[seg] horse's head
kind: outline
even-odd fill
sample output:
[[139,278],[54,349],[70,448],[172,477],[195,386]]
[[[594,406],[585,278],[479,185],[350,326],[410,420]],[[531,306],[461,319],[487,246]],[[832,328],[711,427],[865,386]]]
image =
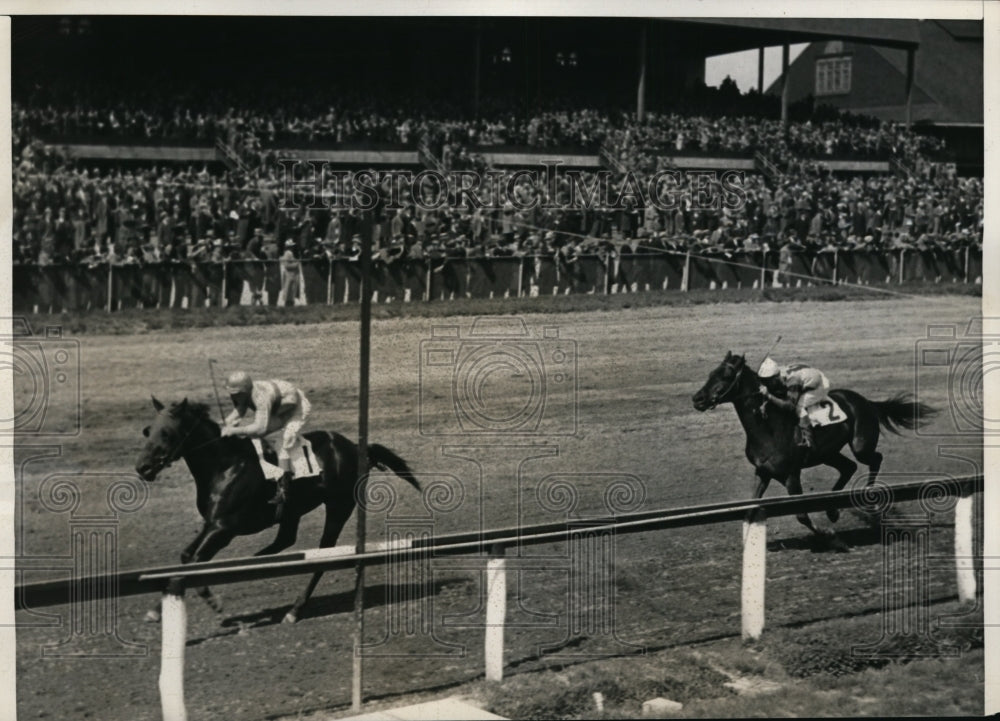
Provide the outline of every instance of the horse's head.
[[692,398],[695,409],[701,412],[713,408],[720,403],[734,401],[741,378],[746,368],[745,356],[734,355],[728,351],[726,357],[722,363],[711,372],[706,383]]
[[199,404],[189,404],[186,398],[179,403],[175,403],[168,409],[153,396],[152,401],[157,414],[152,424],[143,429],[143,434],[147,440],[137,460],[135,468],[140,477],[147,481],[154,481],[159,472],[182,456],[186,442],[190,438],[199,419]]

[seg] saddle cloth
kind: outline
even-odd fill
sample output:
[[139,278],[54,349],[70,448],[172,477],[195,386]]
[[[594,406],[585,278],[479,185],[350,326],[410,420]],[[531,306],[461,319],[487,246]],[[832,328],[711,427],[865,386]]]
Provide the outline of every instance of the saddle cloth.
[[[319,475],[322,471],[322,466],[308,441],[300,436],[298,441],[289,453],[294,479]],[[251,440],[259,456],[261,467],[267,480],[278,480],[284,473],[280,467],[265,460],[264,455],[264,448],[261,440],[256,438]]]
[[827,398],[819,402],[806,407],[806,411],[812,426],[828,426],[843,422],[847,420],[847,416],[839,405],[831,398]]

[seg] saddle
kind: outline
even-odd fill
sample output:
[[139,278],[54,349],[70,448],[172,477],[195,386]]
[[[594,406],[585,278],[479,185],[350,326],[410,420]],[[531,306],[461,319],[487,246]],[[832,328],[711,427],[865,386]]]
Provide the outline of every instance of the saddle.
[[[298,441],[289,453],[292,466],[293,479],[317,476],[322,473],[323,468],[309,441],[300,435]],[[254,438],[252,442],[257,451],[263,473],[268,480],[277,480],[283,475],[283,471],[277,464],[277,457],[274,451],[264,445],[260,439]]]

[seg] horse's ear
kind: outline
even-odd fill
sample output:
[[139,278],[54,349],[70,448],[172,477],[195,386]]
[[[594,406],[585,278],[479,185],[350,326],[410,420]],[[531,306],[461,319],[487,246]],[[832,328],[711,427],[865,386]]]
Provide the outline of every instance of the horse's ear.
[[727,354],[725,360],[728,361],[732,358],[732,353],[731,351],[727,351]]
[[182,411],[186,411],[188,406],[188,400],[186,397],[178,404],[178,408]]
[[164,409],[164,405],[157,399],[151,395],[151,399],[155,410],[158,412],[162,411]]

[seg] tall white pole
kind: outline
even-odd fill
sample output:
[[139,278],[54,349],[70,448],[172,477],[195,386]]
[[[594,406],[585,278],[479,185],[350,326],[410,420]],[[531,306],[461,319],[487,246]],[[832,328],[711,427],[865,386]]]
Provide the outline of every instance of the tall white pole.
[[[368,461],[369,387],[371,305],[372,299],[371,280],[372,235],[374,231],[374,216],[370,220],[370,227],[364,229],[362,242],[361,263],[360,349],[358,470],[355,498],[362,500],[357,505],[356,554],[364,553],[366,546],[366,521],[365,492],[369,467]],[[356,712],[362,708],[363,664],[362,652],[364,629],[364,562],[358,561],[356,568],[356,580],[354,604],[355,628],[352,687],[352,709]]]

